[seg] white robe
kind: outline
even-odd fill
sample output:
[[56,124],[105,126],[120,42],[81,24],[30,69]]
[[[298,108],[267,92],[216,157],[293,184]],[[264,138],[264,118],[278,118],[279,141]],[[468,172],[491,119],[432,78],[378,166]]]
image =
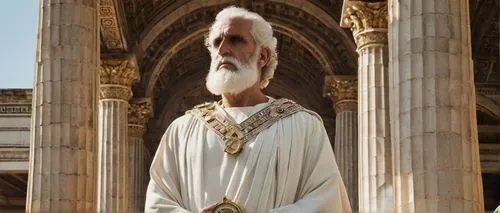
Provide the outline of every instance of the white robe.
[[[224,152],[223,143],[212,130],[208,129],[203,122],[190,113],[175,120],[167,129],[161,141],[150,170],[151,180],[147,190],[145,212],[197,212],[201,209],[221,201],[225,196],[243,208],[246,213],[283,212],[304,213],[311,212],[351,212],[347,196],[328,137],[321,120],[307,112],[301,111],[282,119],[263,131],[245,144],[241,153],[237,156],[232,156]],[[216,108],[216,110],[222,110],[235,122],[240,123],[269,104],[274,99],[270,98],[269,102],[250,107]]]

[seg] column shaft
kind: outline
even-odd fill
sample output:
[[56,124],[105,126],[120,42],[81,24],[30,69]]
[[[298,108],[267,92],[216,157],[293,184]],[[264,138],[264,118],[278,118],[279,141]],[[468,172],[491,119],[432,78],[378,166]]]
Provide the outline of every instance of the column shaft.
[[358,117],[359,145],[358,149],[359,183],[359,212],[392,212],[392,164],[389,109],[389,98],[388,93],[389,89],[387,31],[387,6],[386,2],[371,3],[358,1],[345,1],[344,6],[342,26],[351,27],[358,48],[357,51],[359,55],[358,62]]
[[99,30],[96,0],[81,1],[63,0],[54,1],[50,0],[40,0],[40,4],[37,53],[31,130],[30,153],[30,164],[26,204],[26,212],[95,212],[96,134],[98,69],[99,63],[99,44],[98,40]]
[[334,148],[337,164],[343,180],[351,205],[352,212],[357,212],[358,208],[358,134],[357,95],[357,87],[358,85],[357,76],[336,75],[338,76],[327,76],[325,79],[325,88],[327,93],[334,103],[336,115],[335,135]]
[[127,123],[127,115],[128,103],[122,100],[105,100],[100,100],[99,107],[100,112],[99,117],[99,154],[98,199],[98,212],[128,212],[128,188],[128,162]]
[[446,0],[393,0],[390,6],[391,70],[391,108],[394,160],[395,212],[424,212],[428,213],[441,212],[467,213],[484,211],[483,197],[476,123],[474,77],[471,52],[469,12],[467,0],[450,1]]
[[357,138],[358,134],[357,122],[358,116],[356,111],[345,111],[341,112],[337,112],[336,118],[335,141],[335,154],[338,166],[348,194],[352,210],[357,212],[358,206],[358,142]]
[[359,51],[359,110],[359,172],[360,184],[359,188],[360,192],[360,212],[388,212],[392,207],[392,181],[391,148],[389,118],[389,109],[387,57],[387,46],[372,46],[366,47]]
[[102,60],[100,72],[100,82],[99,121],[99,134],[98,149],[99,153],[98,164],[98,175],[97,212],[114,213],[129,212],[129,189],[129,152],[128,129],[128,100],[131,96],[131,84],[137,77],[136,69],[131,65],[130,60],[109,59],[111,60]]
[[149,114],[151,110],[151,103],[149,99],[141,98],[143,99],[133,99],[129,105],[128,115],[129,119],[128,127],[129,129],[129,147],[130,153],[129,157],[130,161],[129,178],[130,179],[129,186],[129,208],[130,212],[144,212],[144,207],[146,194],[147,184],[149,181],[149,167],[147,167],[149,154],[144,143],[143,137],[145,130],[145,123],[149,117]]
[[129,212],[143,212],[144,210],[145,193],[146,189],[144,183],[146,178],[145,157],[145,149],[144,142],[141,136],[129,136],[129,151],[130,149],[129,158],[130,163],[129,178],[130,184],[129,191]]

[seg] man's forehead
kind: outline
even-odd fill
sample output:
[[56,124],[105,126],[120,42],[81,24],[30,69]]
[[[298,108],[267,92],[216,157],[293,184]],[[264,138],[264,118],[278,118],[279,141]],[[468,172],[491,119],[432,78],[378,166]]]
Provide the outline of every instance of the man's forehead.
[[237,33],[239,34],[244,33],[242,34],[250,33],[251,28],[252,24],[252,21],[238,17],[234,17],[236,18],[230,18],[222,20],[219,21],[217,32],[219,34],[230,34]]

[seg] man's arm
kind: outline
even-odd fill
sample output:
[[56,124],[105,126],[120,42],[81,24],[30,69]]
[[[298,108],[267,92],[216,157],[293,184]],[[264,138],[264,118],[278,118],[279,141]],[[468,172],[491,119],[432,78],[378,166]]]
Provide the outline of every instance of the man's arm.
[[294,212],[309,213],[317,212],[324,213],[328,212],[341,213],[350,213],[351,211],[349,202],[343,182],[334,157],[333,151],[331,146],[325,129],[321,121],[317,118],[308,119],[304,125],[307,132],[304,161],[301,173],[301,179],[297,201],[292,204],[284,206],[271,210],[272,213],[290,213]]
[[177,144],[176,142],[177,138],[175,125],[171,125],[164,134],[151,165],[150,172],[151,179],[148,186],[146,195],[145,210],[146,213],[162,213],[166,212],[181,213],[188,213],[188,211],[182,207],[182,198],[180,192],[180,182],[179,182],[177,153],[175,152]]

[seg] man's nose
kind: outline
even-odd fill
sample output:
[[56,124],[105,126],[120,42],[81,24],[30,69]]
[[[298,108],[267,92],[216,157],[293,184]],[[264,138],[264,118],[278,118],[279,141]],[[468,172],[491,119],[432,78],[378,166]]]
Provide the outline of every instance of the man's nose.
[[229,42],[225,39],[223,39],[220,44],[218,48],[218,54],[221,56],[230,56],[231,54],[231,50]]

